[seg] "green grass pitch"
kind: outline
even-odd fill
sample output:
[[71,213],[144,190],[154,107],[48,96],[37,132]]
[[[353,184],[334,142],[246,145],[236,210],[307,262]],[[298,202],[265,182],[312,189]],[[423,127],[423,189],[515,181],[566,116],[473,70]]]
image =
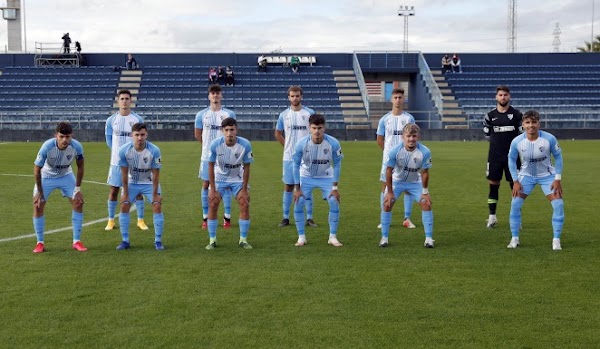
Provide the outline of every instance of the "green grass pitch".
[[[33,233],[31,201],[33,161],[41,143],[0,143],[0,283],[0,348],[597,348],[600,341],[600,296],[599,209],[600,186],[594,175],[600,173],[600,141],[561,141],[566,166],[563,175],[566,217],[562,252],[551,251],[551,207],[538,188],[524,205],[520,249],[507,250],[510,197],[506,181],[500,186],[499,227],[486,230],[488,184],[484,177],[488,144],[484,142],[424,142],[433,152],[430,187],[433,204],[435,249],[425,249],[420,210],[415,204],[412,217],[418,229],[401,228],[402,200],[394,209],[389,249],[378,249],[380,151],[375,142],[341,142],[345,157],[342,165],[339,239],[345,246],[337,249],[327,245],[327,202],[315,201],[315,220],[320,227],[307,229],[308,246],[295,248],[295,227],[277,228],[281,215],[281,146],[275,142],[253,142],[255,161],[251,169],[251,226],[248,238],[254,250],[239,249],[236,205],[232,230],[218,229],[219,249],[206,251],[208,232],[201,230],[200,183],[197,176],[201,146],[193,142],[158,143],[163,153],[162,187],[165,218],[164,252],[153,250],[152,210],[146,205],[147,233],[131,226],[131,251],[114,251],[121,238],[118,231],[104,232],[108,188],[105,184],[110,153],[104,143],[85,143],[86,173],[83,186],[85,222],[100,221],[84,227],[82,238],[89,251],[81,254],[71,249],[71,231],[63,230],[46,236],[47,253],[33,255],[34,237],[8,240]],[[70,206],[54,191],[46,208],[47,232],[70,226]]]

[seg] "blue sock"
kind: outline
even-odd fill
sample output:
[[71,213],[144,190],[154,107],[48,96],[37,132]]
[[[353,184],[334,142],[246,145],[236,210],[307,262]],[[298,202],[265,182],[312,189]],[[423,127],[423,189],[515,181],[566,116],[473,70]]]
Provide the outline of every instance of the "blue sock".
[[285,191],[283,193],[283,215],[284,219],[289,219],[290,211],[291,204],[293,200],[293,192],[289,192]]
[[512,198],[511,204],[511,208],[509,216],[509,223],[511,232],[513,237],[519,237],[519,232],[522,220],[521,209],[524,203],[524,199],[520,197]]
[[160,213],[153,213],[153,218],[155,233],[155,242],[160,242],[162,241],[162,237],[164,226],[164,216],[162,212]]
[[433,215],[432,211],[422,211],[422,217],[424,228],[426,238],[432,238],[433,230]]
[[230,218],[231,214],[231,211],[232,195],[233,197],[232,192],[233,191],[229,190],[223,195],[224,213],[227,218]]
[[202,189],[201,194],[201,199],[203,214],[203,218],[206,218],[208,214],[209,205],[208,204],[208,189]]
[[411,214],[412,214],[413,198],[411,195],[405,193],[404,196],[404,218],[406,219],[410,218]]
[[312,219],[313,217],[313,200],[312,195],[308,195],[305,200],[305,204],[307,219]]
[[247,235],[249,230],[250,224],[250,220],[245,220],[239,219],[240,234],[240,238],[247,238]]
[[80,240],[81,236],[83,221],[84,215],[83,217],[83,212],[80,212],[72,211],[72,215],[73,235],[73,241],[75,242]]
[[129,241],[129,230],[130,218],[130,214],[129,212],[125,213],[121,212],[119,216],[119,221],[120,229],[122,237],[122,241],[130,242]]
[[113,201],[109,200],[107,201],[108,211],[108,215],[110,219],[114,219],[117,205],[117,201]]
[[136,200],[135,203],[137,211],[137,215],[138,219],[144,219],[144,208],[145,208],[144,204],[144,200],[143,198],[140,200]]
[[45,222],[45,218],[46,217],[43,216],[39,217],[33,217],[33,224],[35,233],[37,238],[37,242],[44,242],[44,234]]
[[300,197],[294,206],[294,216],[295,224],[297,229],[298,235],[304,235],[305,233],[305,219],[304,212],[305,202],[304,197]]
[[333,235],[337,234],[338,227],[339,221],[339,204],[337,200],[333,197],[328,198],[329,206],[329,215],[328,219],[330,231],[330,234],[334,234]]
[[381,234],[383,238],[388,238],[389,235],[389,231],[392,217],[392,213],[388,212],[382,211],[380,216],[382,229],[381,230]]
[[556,199],[551,201],[553,209],[552,221],[553,233],[553,238],[558,238],[560,239],[564,222],[564,204],[563,199]]
[[208,219],[207,222],[208,226],[209,238],[216,238],[217,229],[218,221],[217,219]]

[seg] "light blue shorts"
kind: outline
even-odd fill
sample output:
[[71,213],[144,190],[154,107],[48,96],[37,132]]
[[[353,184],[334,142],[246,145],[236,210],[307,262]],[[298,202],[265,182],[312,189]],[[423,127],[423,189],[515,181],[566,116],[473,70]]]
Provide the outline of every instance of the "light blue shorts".
[[301,189],[306,197],[311,197],[313,189],[321,189],[322,194],[322,198],[326,201],[329,196],[333,185],[333,178],[320,178],[300,177],[300,183]]
[[199,173],[199,177],[197,178],[201,178],[204,181],[209,181],[209,170],[208,172],[209,166],[209,162],[207,161],[201,161]]
[[110,165],[109,170],[107,182],[110,185],[114,187],[122,187],[121,168],[120,166],[116,165]]
[[293,168],[293,161],[283,161],[283,175],[282,180],[284,184],[289,185],[293,185],[294,183]]
[[[129,197],[130,201],[134,201],[137,196],[141,194],[145,197],[148,202],[152,203],[153,197],[153,184],[128,184]],[[161,188],[159,183],[158,194],[161,195]]]
[[[76,182],[75,177],[73,173],[57,178],[42,178],[43,195],[47,202],[52,191],[56,189],[60,189],[63,197],[72,198]],[[34,198],[38,193],[37,187],[38,186],[34,185],[33,194]]]
[[[412,182],[408,183],[402,182],[393,182],[393,189],[394,195],[396,199],[404,192],[411,196],[415,202],[419,202],[422,192],[423,187],[421,182]],[[387,188],[386,191],[387,194]]]
[[[239,191],[241,191],[243,184],[242,182],[228,182],[218,181],[220,182],[216,182],[216,189],[221,195],[222,198],[227,191],[231,191],[233,198],[236,198]],[[249,187],[248,190],[250,189]]]
[[553,193],[551,186],[554,180],[555,176],[551,175],[544,177],[539,178],[537,177],[519,175],[518,180],[522,186],[522,193],[529,195],[533,190],[536,184],[539,184],[542,190],[546,196]]

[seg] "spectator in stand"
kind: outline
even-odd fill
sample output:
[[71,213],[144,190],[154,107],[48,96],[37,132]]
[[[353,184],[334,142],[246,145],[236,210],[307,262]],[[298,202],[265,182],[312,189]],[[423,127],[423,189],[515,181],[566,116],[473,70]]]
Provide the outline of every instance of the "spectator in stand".
[[293,55],[290,60],[290,66],[293,73],[298,73],[299,68],[300,64],[300,59],[297,55]]
[[221,66],[219,66],[217,70],[217,82],[220,84],[224,84],[225,80],[225,71],[223,67]]
[[217,82],[217,72],[215,68],[214,67],[210,67],[209,69],[208,76],[208,80],[209,84],[216,84]]
[[225,71],[225,84],[228,86],[234,86],[235,84],[235,74],[231,66],[227,66],[226,70]]
[[457,73],[462,73],[461,61],[458,55],[456,54],[454,54],[451,61],[452,69],[453,73],[459,72]]
[[258,67],[257,71],[259,72],[262,71],[266,72],[267,70],[267,58],[262,54],[258,57],[257,62]]
[[128,54],[128,57],[126,63],[126,69],[129,70],[135,70],[139,68],[139,64],[138,66],[136,59],[135,59],[132,54]]
[[441,61],[442,67],[442,73],[444,74],[448,72],[448,71],[452,71],[452,59],[451,59],[449,54],[445,54],[442,59]]
[[78,41],[76,41],[75,44],[76,50],[78,55],[79,54],[80,54],[82,49],[81,46],[80,42]]
[[63,44],[63,53],[68,54],[70,53],[70,49],[71,39],[68,32],[62,36]]

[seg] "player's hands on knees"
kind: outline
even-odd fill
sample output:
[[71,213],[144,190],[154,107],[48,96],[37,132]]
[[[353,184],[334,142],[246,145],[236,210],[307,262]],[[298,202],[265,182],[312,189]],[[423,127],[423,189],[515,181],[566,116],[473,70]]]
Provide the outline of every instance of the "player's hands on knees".
[[156,204],[161,205],[162,201],[162,198],[160,194],[155,194],[157,195],[153,195],[152,203],[153,205]]
[[130,204],[128,193],[123,193],[121,196],[121,204]]
[[334,197],[338,203],[340,203],[341,197],[338,190],[332,190],[329,195],[328,198],[330,197]]
[[36,208],[38,208],[42,207],[45,203],[45,199],[42,193],[41,192],[39,193],[33,197],[33,203]]
[[423,205],[430,207],[431,205],[431,199],[430,194],[422,194],[420,198],[420,202],[422,206]]
[[522,186],[519,181],[514,181],[513,186],[512,193],[512,197],[515,198],[519,196],[521,194]]
[[384,208],[390,211],[393,206],[396,200],[394,193],[387,192],[384,197],[384,202],[383,200]]
[[294,203],[297,203],[300,197],[304,197],[304,195],[301,189],[297,189],[299,190],[294,191]]
[[217,201],[217,203],[220,199],[220,194],[215,190],[211,188],[210,190],[209,188],[209,193],[208,200],[209,198],[209,203],[214,202],[216,199]]
[[560,180],[556,180],[552,182],[551,188],[554,193],[554,197],[557,199],[559,199],[563,197],[563,192]]
[[241,189],[238,193],[237,197],[240,204],[244,204],[249,205],[250,201],[250,197],[249,193],[247,189]]
[[84,200],[83,195],[81,191],[79,191],[74,194],[72,199],[75,204],[83,204],[84,202]]

